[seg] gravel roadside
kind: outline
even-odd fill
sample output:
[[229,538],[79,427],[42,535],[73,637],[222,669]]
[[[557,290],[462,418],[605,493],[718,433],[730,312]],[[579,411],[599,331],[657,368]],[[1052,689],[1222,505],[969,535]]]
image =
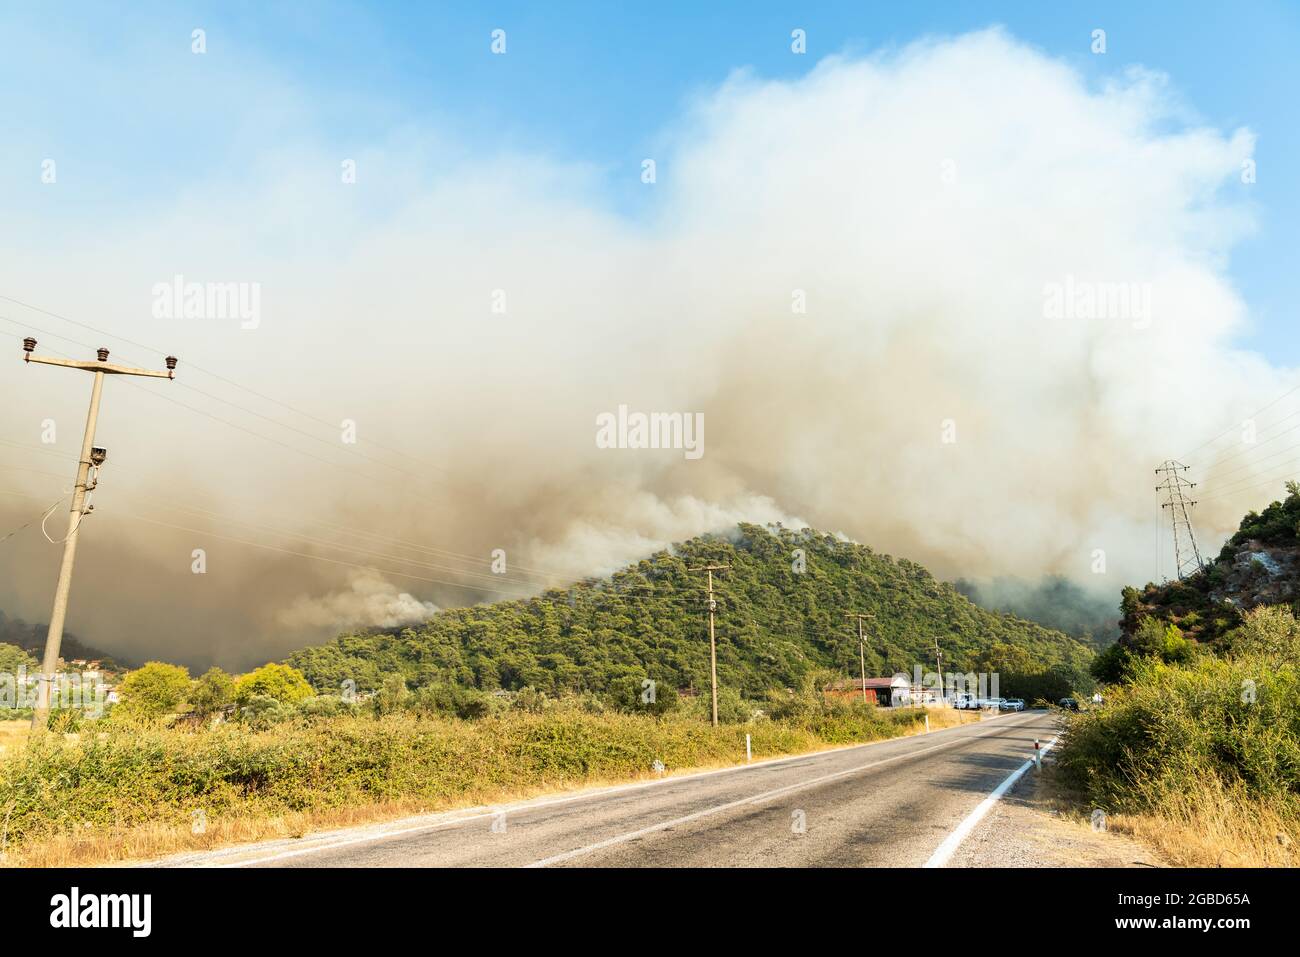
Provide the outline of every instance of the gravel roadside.
[[1063,802],[1053,796],[1042,775],[1031,770],[988,813],[952,857],[948,867],[1159,867],[1166,866],[1155,852],[1127,835],[1092,828]]

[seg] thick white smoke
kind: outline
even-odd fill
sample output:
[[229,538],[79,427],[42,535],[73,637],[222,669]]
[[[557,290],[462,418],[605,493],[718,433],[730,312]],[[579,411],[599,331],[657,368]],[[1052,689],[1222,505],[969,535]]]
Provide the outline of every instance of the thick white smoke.
[[[550,580],[603,571],[670,541],[744,520],[805,522],[923,562],[945,577],[1060,573],[1109,591],[1159,574],[1154,469],[1283,390],[1286,374],[1232,344],[1247,315],[1223,267],[1231,247],[1251,226],[1249,188],[1238,175],[1253,149],[1252,135],[1188,125],[1160,77],[1137,73],[1095,90],[1069,68],[995,30],[866,58],[828,58],[799,81],[767,81],[742,73],[692,104],[660,140],[654,185],[640,183],[640,166],[611,175],[546,158],[449,147],[436,131],[403,132],[360,153],[322,146],[306,115],[239,178],[158,197],[150,215],[60,237],[58,259],[41,250],[8,256],[3,285],[53,309],[181,355],[179,383],[110,390],[103,429],[115,444],[74,592],[72,629],[123,652],[249,664],[345,625],[405,621],[427,600],[443,605],[527,591],[511,577],[533,567]],[[322,537],[321,520],[455,553],[401,551],[424,560],[393,588],[336,566],[228,541],[229,537],[339,557],[312,544],[171,509],[175,501]],[[261,323],[152,318],[149,290],[178,274],[200,281],[259,281]],[[62,374],[5,373],[6,438],[32,435],[45,417],[60,421],[60,449],[75,448],[83,399]],[[705,414],[705,454],[596,447],[596,417],[619,409]],[[57,560],[31,544],[0,593],[0,606],[42,619]],[[186,368],[186,359],[317,414],[325,423],[355,421],[360,444]],[[144,393],[154,389],[343,467],[305,458]],[[314,441],[178,387],[184,381],[316,435]],[[1243,511],[1240,500],[1211,504],[1196,517],[1211,540]],[[28,320],[96,345],[94,335],[27,312]],[[349,537],[357,564],[383,564],[360,551],[399,548]],[[622,216],[619,193],[641,189],[642,214]],[[502,548],[512,573],[494,583],[488,562]],[[356,157],[357,183],[339,184],[340,157]],[[191,575],[191,550],[208,548],[208,573]]]
[[277,613],[276,622],[288,630],[298,632],[304,629],[331,629],[340,631],[358,627],[393,628],[426,620],[440,609],[432,602],[422,601],[392,585],[375,572],[362,570],[352,573],[348,588],[317,597],[299,596],[290,606]]

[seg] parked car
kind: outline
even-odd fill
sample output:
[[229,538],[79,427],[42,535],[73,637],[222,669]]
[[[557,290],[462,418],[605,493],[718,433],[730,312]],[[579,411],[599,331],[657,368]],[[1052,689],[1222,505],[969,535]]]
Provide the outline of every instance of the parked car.
[[1059,700],[1058,705],[1063,709],[1071,711],[1080,711],[1077,700],[1072,697],[1067,697]]
[[1002,707],[1003,710],[1018,712],[1023,711],[1026,705],[1023,699],[1006,699]]

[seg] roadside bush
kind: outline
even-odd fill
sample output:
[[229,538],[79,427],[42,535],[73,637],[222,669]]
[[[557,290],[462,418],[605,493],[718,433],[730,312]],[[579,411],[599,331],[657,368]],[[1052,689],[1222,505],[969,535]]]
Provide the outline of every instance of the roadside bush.
[[306,699],[297,705],[297,711],[301,716],[309,718],[327,718],[353,714],[357,711],[356,705],[333,695],[321,695]]
[[237,711],[238,720],[247,727],[257,730],[264,730],[274,725],[290,720],[298,715],[297,709],[270,696],[254,694],[246,698]]
[[393,674],[386,677],[381,684],[372,701],[373,711],[377,715],[391,714],[408,705],[411,698],[411,694],[408,689],[405,678],[399,674]]
[[489,693],[457,685],[433,684],[418,689],[407,702],[408,710],[427,715],[474,720],[481,719],[505,709],[505,703]]
[[1208,778],[1258,799],[1296,800],[1300,795],[1300,681],[1295,666],[1253,656],[1227,660],[1206,655],[1183,667],[1149,659],[1133,663],[1130,683],[1110,687],[1107,706],[1074,716],[1064,732],[1057,762],[1066,781],[1084,792],[1099,806],[1111,810],[1155,808],[1168,796]]
[[545,693],[537,690],[530,686],[526,686],[515,693],[511,706],[513,709],[533,714],[539,714],[551,707],[553,702]]
[[[745,700],[736,689],[721,686],[718,690],[718,715],[720,724],[734,725],[747,723],[754,717],[756,712],[764,711],[764,704]],[[712,701],[710,691],[706,689],[698,695],[684,699],[678,699],[678,711],[683,717],[701,721],[711,721],[712,713]]]
[[[924,720],[920,713],[883,716],[862,708],[834,709],[806,727],[768,720],[711,727],[707,722],[676,715],[588,714],[579,700],[538,714],[512,710],[471,721],[451,720],[427,711],[406,710],[377,718],[361,714],[302,721],[321,699],[294,708],[267,696],[251,696],[238,721],[196,733],[157,727],[106,729],[73,742],[51,735],[0,759],[0,806],[8,814],[8,847],[63,835],[124,835],[136,826],[175,826],[177,835],[189,835],[190,813],[201,808],[211,822],[361,806],[400,798],[433,809],[603,780],[648,776],[656,759],[670,770],[735,763],[744,759],[746,734],[751,735],[754,756],[761,758],[898,735]],[[422,704],[465,709],[472,700],[447,687],[430,687],[413,694]]]
[[1244,614],[1242,626],[1228,634],[1228,645],[1231,653],[1238,657],[1258,656],[1263,659],[1279,663],[1300,664],[1300,625],[1292,609],[1284,605],[1260,606]]

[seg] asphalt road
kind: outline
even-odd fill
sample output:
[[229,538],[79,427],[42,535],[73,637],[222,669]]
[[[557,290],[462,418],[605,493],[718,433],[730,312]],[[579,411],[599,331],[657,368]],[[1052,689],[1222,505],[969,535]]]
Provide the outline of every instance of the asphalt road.
[[541,799],[493,808],[480,808],[174,858],[165,863],[182,866],[341,867],[427,866],[788,867],[849,866],[915,867],[923,864],[973,810],[1032,755],[1034,739],[1050,740],[1056,733],[1056,720],[1045,712],[1026,712],[927,734],[741,767]]

